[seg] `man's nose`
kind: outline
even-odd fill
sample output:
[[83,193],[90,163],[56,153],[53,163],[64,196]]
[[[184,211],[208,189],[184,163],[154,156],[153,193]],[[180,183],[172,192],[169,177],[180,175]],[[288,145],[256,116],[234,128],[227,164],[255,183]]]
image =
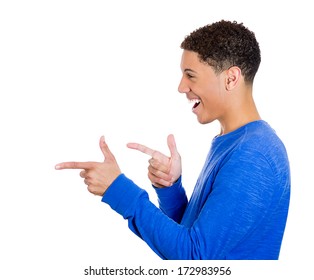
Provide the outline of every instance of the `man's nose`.
[[178,91],[181,93],[186,93],[190,91],[190,89],[186,83],[185,82],[183,77],[180,82],[178,87]]

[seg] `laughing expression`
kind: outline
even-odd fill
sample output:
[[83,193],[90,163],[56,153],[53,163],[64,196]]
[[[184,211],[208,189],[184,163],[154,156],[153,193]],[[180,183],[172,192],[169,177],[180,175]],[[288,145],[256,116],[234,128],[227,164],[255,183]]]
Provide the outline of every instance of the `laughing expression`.
[[223,115],[225,111],[226,104],[225,100],[226,96],[225,91],[225,77],[224,72],[217,74],[214,72],[213,68],[204,62],[201,62],[197,53],[190,51],[184,50],[182,56],[181,63],[182,77],[178,89],[180,93],[185,93],[187,98],[192,104],[192,112],[196,114],[198,121],[203,124],[212,122],[212,121],[223,118]]

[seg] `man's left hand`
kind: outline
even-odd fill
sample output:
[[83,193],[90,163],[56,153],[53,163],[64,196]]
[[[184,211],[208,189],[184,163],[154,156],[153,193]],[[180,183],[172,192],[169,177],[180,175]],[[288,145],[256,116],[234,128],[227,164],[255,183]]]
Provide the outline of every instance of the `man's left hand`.
[[104,156],[104,162],[65,162],[57,164],[55,167],[57,170],[66,169],[83,169],[80,173],[80,177],[84,178],[84,182],[88,187],[88,191],[96,195],[103,196],[103,195],[112,183],[121,173],[120,169],[117,163],[115,158],[105,141],[104,136],[102,136],[99,142],[100,148]]

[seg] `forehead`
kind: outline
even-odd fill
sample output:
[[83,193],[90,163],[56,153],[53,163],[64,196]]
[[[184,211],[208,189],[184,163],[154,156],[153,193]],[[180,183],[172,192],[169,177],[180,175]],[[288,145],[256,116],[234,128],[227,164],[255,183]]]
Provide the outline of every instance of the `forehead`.
[[192,51],[184,50],[182,54],[181,61],[181,69],[183,72],[189,70],[200,73],[205,71],[208,72],[213,72],[213,68],[204,62],[201,62],[199,57],[197,53]]
[[185,66],[189,66],[193,65],[198,66],[196,65],[200,63],[197,53],[192,51],[184,50],[182,54],[181,61],[181,68],[183,69],[187,67]]

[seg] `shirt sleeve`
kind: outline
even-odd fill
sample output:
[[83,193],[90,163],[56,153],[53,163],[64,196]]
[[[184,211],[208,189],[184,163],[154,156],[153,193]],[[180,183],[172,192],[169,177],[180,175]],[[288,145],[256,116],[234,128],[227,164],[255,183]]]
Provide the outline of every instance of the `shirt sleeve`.
[[[268,187],[274,185],[271,167],[263,158],[259,160],[245,158],[241,164],[238,160],[225,165],[216,176],[212,191],[205,201],[199,215],[191,227],[186,227],[178,223],[149,201],[147,192],[140,188],[124,175],[122,174],[115,180],[103,196],[102,201],[108,204],[128,221],[129,228],[140,237],[163,259],[224,259],[226,254],[254,230],[263,218],[271,202],[272,196],[272,190]],[[165,201],[165,208],[168,213],[169,205]]]
[[180,176],[178,180],[170,187],[161,188],[157,188],[153,186],[157,194],[160,209],[169,217],[175,221],[179,223],[181,220],[185,210],[188,202],[186,194],[184,189],[182,186],[182,177]]

